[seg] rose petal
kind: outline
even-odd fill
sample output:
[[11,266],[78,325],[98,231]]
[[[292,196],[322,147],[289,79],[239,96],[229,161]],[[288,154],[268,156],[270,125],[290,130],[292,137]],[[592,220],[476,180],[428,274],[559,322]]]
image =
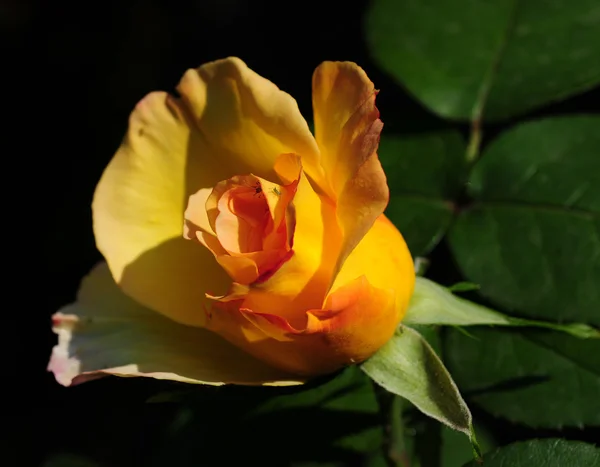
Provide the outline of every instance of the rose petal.
[[165,93],[156,92],[148,95],[139,103],[130,118],[128,135],[104,172],[94,194],[93,209],[94,231],[98,248],[104,256],[115,279],[126,293],[145,305],[185,324],[202,325],[205,319],[201,309],[206,302],[204,295],[205,290],[226,291],[230,281],[209,252],[183,238],[183,214],[190,194],[205,186],[212,186],[224,176],[223,167],[200,167],[200,163],[207,150],[200,134],[189,127],[181,104]]
[[59,335],[59,343],[53,350],[48,369],[54,373],[58,382],[66,386],[76,384],[108,374],[120,376],[142,376],[194,383],[217,385],[229,383],[255,385],[280,385],[301,384],[301,380],[274,369],[250,356],[215,334],[207,330],[178,324],[140,305],[122,293],[113,281],[106,264],[102,263],[94,268],[82,283],[77,302],[64,308],[53,316],[54,330]]
[[246,187],[229,189],[221,196],[218,202],[219,213],[215,222],[215,231],[219,240],[224,248],[232,254],[246,253],[261,250],[264,233],[270,214],[264,197],[259,198],[252,192],[248,192]]
[[337,275],[331,289],[332,293],[346,284],[364,276],[373,287],[380,289],[394,289],[396,294],[396,308],[401,319],[404,315],[413,291],[415,280],[414,261],[402,236],[396,227],[382,214],[375,222],[373,226],[347,258]]
[[212,192],[212,188],[201,188],[198,192],[193,194],[189,197],[187,206],[184,215],[184,238],[189,239],[196,239],[197,233],[203,231],[213,235],[215,234],[207,213],[206,204],[207,200]]
[[379,289],[372,286],[365,277],[361,277],[337,289],[328,297],[324,309],[306,311],[305,326],[299,329],[282,316],[252,310],[245,307],[245,302],[232,300],[224,303],[213,312],[210,326],[232,342],[259,358],[285,371],[311,376],[328,373],[347,365],[364,361],[383,345],[393,334],[399,321],[399,311],[394,305],[394,289]]
[[375,105],[376,92],[373,84],[362,69],[352,62],[324,62],[315,71],[313,77],[313,104],[316,139],[321,152],[321,163],[327,177],[328,184],[325,190],[337,203],[337,214],[344,236],[338,265],[341,265],[347,256],[371,227],[376,218],[382,213],[388,203],[389,195],[386,178],[376,153],[383,124],[379,118],[379,113]]
[[240,58],[231,57],[205,64],[197,69],[187,70],[177,88],[206,140],[224,160],[234,158],[236,171],[229,175],[252,173],[263,178],[272,178],[275,159],[279,154],[286,153],[300,154],[307,165],[318,166],[319,150],[306,122],[300,113],[296,101],[288,94],[280,90],[276,85],[249,69]]

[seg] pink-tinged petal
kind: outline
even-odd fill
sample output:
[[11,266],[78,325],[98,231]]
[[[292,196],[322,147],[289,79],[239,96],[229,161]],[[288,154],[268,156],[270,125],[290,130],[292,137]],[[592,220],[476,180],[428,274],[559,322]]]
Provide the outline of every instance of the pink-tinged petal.
[[122,293],[113,280],[106,264],[101,263],[83,280],[77,302],[64,308],[53,316],[54,331],[58,334],[59,341],[53,350],[48,369],[54,373],[58,382],[66,387],[106,375],[129,376],[140,376],[214,385],[228,384],[267,385],[281,385],[300,384],[301,380],[259,361],[208,330],[179,324],[140,305]]

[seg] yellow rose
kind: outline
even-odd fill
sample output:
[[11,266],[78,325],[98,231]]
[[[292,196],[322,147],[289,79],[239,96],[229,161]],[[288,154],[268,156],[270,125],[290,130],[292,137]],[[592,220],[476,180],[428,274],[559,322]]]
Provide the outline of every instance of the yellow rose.
[[389,197],[385,176],[376,154],[382,125],[375,103],[376,90],[364,71],[352,62],[324,62],[313,74],[314,137],[292,97],[249,69],[239,58],[227,58],[187,71],[178,85],[179,99],[162,92],[151,93],[139,102],[130,118],[128,134],[102,176],[93,199],[94,235],[106,262],[96,267],[82,283],[77,302],[54,314],[54,329],[60,336],[48,366],[62,384],[72,384],[104,374],[153,377],[205,383],[274,384],[293,383],[367,359],[390,338],[405,313],[415,280],[412,258],[400,233],[382,214]]

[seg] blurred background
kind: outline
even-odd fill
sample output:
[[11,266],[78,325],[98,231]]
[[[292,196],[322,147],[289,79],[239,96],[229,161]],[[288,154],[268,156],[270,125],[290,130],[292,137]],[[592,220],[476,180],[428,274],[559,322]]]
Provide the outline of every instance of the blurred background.
[[[92,236],[90,204],[95,185],[125,133],[129,112],[146,93],[155,90],[172,91],[185,70],[205,62],[233,55],[295,97],[304,116],[311,120],[311,78],[314,68],[323,60],[347,60],[357,62],[381,91],[376,101],[385,125],[384,134],[409,135],[447,128],[457,129],[468,139],[469,123],[450,123],[427,110],[399,83],[377,65],[368,50],[364,30],[368,1],[305,0],[301,2],[280,2],[264,0],[126,0],[89,3],[43,2],[3,0],[0,9],[2,32],[9,50],[35,70],[27,97],[44,105],[36,109],[35,121],[47,136],[42,142],[30,135],[34,156],[44,212],[41,265],[43,289],[30,291],[40,303],[28,310],[27,324],[32,334],[20,336],[19,352],[26,365],[27,384],[10,385],[8,391],[16,393],[5,401],[7,436],[3,437],[2,465],[87,466],[186,465],[237,465],[227,461],[234,451],[243,451],[259,465],[303,465],[386,465],[379,457],[354,455],[343,446],[332,447],[329,438],[355,434],[367,426],[368,430],[349,444],[381,438],[379,411],[361,408],[364,401],[349,403],[358,413],[332,416],[330,410],[321,411],[304,401],[252,421],[244,415],[248,407],[259,407],[265,400],[262,392],[211,388],[196,395],[191,408],[167,403],[148,404],[147,399],[165,391],[180,390],[179,385],[145,381],[108,379],[68,390],[58,385],[45,370],[50,351],[56,340],[50,329],[50,315],[74,298],[80,280],[100,258]],[[565,101],[532,110],[528,117],[599,111],[600,91],[593,89]],[[475,409],[476,418],[488,423],[499,443],[546,433],[499,420]],[[433,250],[430,277],[446,284],[461,278],[443,242]],[[514,122],[510,119],[489,126],[486,135],[491,137]],[[566,436],[592,440],[599,432],[566,431]],[[353,373],[347,376],[359,386],[367,383]],[[311,400],[326,400],[331,394],[318,393]]]

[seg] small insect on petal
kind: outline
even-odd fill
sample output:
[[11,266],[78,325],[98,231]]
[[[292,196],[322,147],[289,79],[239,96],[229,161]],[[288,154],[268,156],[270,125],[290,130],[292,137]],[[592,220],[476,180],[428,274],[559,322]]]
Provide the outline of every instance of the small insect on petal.
[[257,181],[252,187],[255,191],[255,196],[257,195],[260,197],[262,197],[262,188],[260,184],[261,183]]

